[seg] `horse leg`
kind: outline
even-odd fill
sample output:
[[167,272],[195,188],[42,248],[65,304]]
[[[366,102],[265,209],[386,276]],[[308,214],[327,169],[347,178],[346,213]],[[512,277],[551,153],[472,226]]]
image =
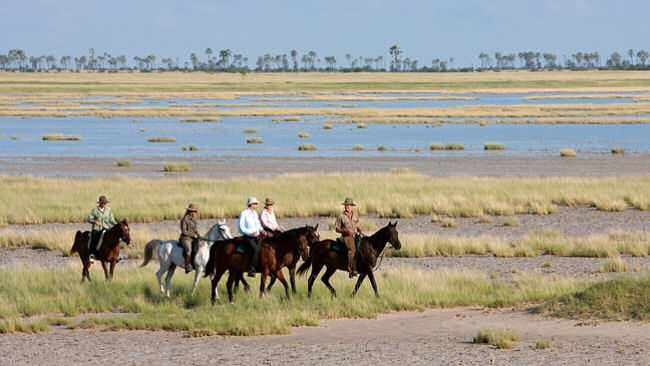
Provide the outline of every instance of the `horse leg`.
[[362,283],[367,275],[368,274],[362,273],[359,277],[356,284],[352,294],[352,296],[353,298],[356,294]]
[[165,278],[166,295],[169,299],[170,295],[170,283],[176,268],[176,265],[172,264],[171,265],[168,269],[167,274]]
[[289,277],[292,290],[292,292],[295,296],[296,292],[297,294],[295,282],[296,266],[295,265],[289,268],[290,279]]
[[263,296],[265,288],[266,277],[267,277],[269,273],[267,268],[263,268],[263,270],[261,274],[260,285],[260,289],[259,296],[260,300]]
[[332,285],[330,284],[329,280],[332,275],[336,272],[336,268],[332,268],[328,267],[325,273],[321,278],[321,280],[327,287],[330,290],[332,297],[336,297],[336,292]]
[[110,278],[112,281],[113,277],[114,269],[117,262],[117,261],[115,258],[110,264]]
[[373,288],[376,297],[379,297],[379,295],[373,272],[371,270],[368,274],[369,279]]
[[266,292],[270,292],[276,280],[276,275],[275,277],[272,273],[271,275],[271,279],[268,286],[266,290]]
[[218,292],[217,287],[219,280],[220,282],[221,277],[225,271],[226,270],[220,269],[219,268],[213,277],[212,276],[211,283],[212,288],[211,297],[211,301],[213,305],[218,299]]
[[89,274],[89,269],[91,265],[89,262],[85,262],[83,263],[82,276],[82,283],[86,277],[90,283],[91,281]]
[[284,277],[282,270],[282,268],[279,269],[279,270],[275,272],[277,279],[279,279],[282,284],[283,284],[285,291],[285,295],[287,296],[287,300],[290,300],[289,289],[288,283]]
[[195,276],[193,285],[190,295],[193,296],[198,285],[198,283],[200,279],[200,277],[203,272],[203,268],[198,266],[196,267],[199,267],[195,269]]
[[313,285],[318,275],[322,269],[322,265],[318,264],[319,265],[312,264],[312,269],[311,274],[308,280],[308,297],[312,296],[311,295]]
[[164,294],[165,290],[162,283],[162,277],[163,275],[166,271],[162,264],[161,265],[159,269],[156,273],[156,276],[159,284],[160,290],[160,292]]
[[237,277],[237,275],[233,269],[229,269],[229,276],[227,282],[227,288],[228,292],[229,300],[232,304],[233,300],[233,295],[232,291],[234,282]]
[[107,266],[107,262],[103,260],[101,262],[103,270],[105,275],[105,279],[110,281],[109,274]]
[[250,287],[246,280],[245,279],[242,272],[241,274],[240,272],[239,280],[244,286],[244,290],[247,294],[250,290]]

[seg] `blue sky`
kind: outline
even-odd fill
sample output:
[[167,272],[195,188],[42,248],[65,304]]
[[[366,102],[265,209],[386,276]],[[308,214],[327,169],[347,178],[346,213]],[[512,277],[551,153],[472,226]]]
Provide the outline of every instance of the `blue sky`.
[[249,65],[253,66],[257,56],[267,53],[275,54],[288,53],[293,47],[301,54],[313,49],[321,56],[336,56],[339,65],[345,64],[345,53],[367,57],[381,55],[388,58],[388,47],[396,43],[402,46],[405,56],[418,59],[421,65],[430,64],[431,59],[455,57],[455,65],[466,66],[479,65],[478,54],[483,51],[508,53],[526,50],[554,52],[559,55],[569,55],[578,51],[599,51],[603,57],[614,51],[626,53],[629,48],[650,50],[649,1],[633,0],[606,1],[602,0],[468,0],[464,1],[408,0],[346,0],[209,1],[205,0],[119,0],[103,1],[81,0],[0,0],[0,53],[15,48],[24,49],[28,55],[53,54],[57,56],[86,54],[89,48],[114,55],[143,56],[153,53],[159,58],[172,57],[185,61],[192,51],[203,57],[206,46],[216,50],[228,48],[249,57]]

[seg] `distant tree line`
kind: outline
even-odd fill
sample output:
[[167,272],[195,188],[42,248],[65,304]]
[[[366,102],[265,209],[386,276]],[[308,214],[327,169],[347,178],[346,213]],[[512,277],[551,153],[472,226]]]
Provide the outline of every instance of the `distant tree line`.
[[137,70],[141,72],[160,71],[200,71],[239,72],[244,74],[250,71],[263,72],[292,72],[327,71],[350,72],[373,71],[410,72],[432,72],[525,69],[529,70],[560,69],[580,70],[585,69],[623,69],[627,70],[648,69],[649,51],[629,49],[624,55],[614,51],[606,60],[600,56],[598,52],[578,52],[568,56],[563,55],[561,62],[556,54],[529,51],[505,54],[498,52],[491,54],[482,51],[478,56],[481,66],[455,67],[453,57],[443,59],[439,58],[432,59],[429,64],[421,63],[416,59],[407,56],[403,57],[403,48],[398,45],[393,45],[388,49],[390,57],[386,59],[381,55],[367,57],[345,54],[345,60],[339,63],[335,56],[320,56],[314,49],[301,55],[295,49],[286,54],[266,54],[257,57],[254,67],[250,67],[249,58],[241,54],[234,54],[229,48],[216,52],[211,48],[206,48],[201,57],[196,53],[190,53],[189,59],[181,62],[178,58],[166,57],[158,61],[157,55],[135,56],[129,61],[125,55],[112,55],[105,52],[101,54],[95,52],[94,48],[89,49],[88,54],[75,57],[68,55],[63,56],[58,59],[54,55],[29,56],[22,49],[12,49],[5,55],[0,54],[0,70],[17,71],[70,70],[74,71],[89,70],[104,72],[116,72],[120,70]]

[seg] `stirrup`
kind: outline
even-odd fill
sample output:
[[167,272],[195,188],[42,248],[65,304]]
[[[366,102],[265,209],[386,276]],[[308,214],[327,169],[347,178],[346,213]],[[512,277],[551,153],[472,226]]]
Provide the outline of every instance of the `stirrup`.
[[253,279],[256,275],[256,270],[255,272],[254,268],[249,268],[249,270],[247,274],[248,277],[253,277]]
[[89,263],[93,264],[94,263],[96,258],[95,259],[95,254],[91,253],[89,256]]

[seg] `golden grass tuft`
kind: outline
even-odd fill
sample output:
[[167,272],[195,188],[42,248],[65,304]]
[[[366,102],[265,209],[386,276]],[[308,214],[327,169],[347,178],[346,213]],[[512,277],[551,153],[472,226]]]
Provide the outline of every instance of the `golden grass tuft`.
[[363,129],[367,128],[367,125],[364,123],[359,123],[358,125],[357,123],[357,128],[359,129]]
[[611,151],[612,154],[625,154],[625,149],[620,147],[614,147],[616,148],[612,148]]
[[602,263],[598,270],[599,273],[620,273],[627,272],[628,268],[627,263],[619,257],[612,259],[608,260]]
[[161,142],[168,143],[172,142],[176,142],[176,139],[173,137],[166,136],[168,137],[155,137],[147,138],[147,142],[152,142],[156,143]]
[[432,143],[429,145],[429,149],[432,150],[444,150],[444,145],[440,143]]
[[117,162],[117,166],[120,167],[130,167],[131,164],[129,160],[118,160]]
[[559,150],[561,158],[562,157],[576,157],[577,154],[576,153],[573,149],[561,149]]
[[55,133],[56,134],[51,134],[43,135],[42,138],[43,141],[81,141],[84,139],[80,136],[72,135],[66,135]]
[[313,151],[317,150],[316,146],[312,144],[302,144],[298,146],[298,150],[301,151]]
[[354,145],[352,149],[354,151],[362,151],[364,150],[364,146],[362,145]]
[[308,138],[310,136],[309,133],[303,132],[299,132],[298,135],[299,138]]
[[191,168],[189,164],[185,163],[167,163],[163,165],[163,170],[166,172],[187,172],[191,170]]
[[502,223],[503,226],[508,227],[517,227],[519,226],[519,222],[516,218],[512,217],[514,218],[504,218],[501,223]]
[[332,130],[333,128],[334,127],[330,124],[323,124],[322,127],[323,130]]
[[501,144],[502,143],[486,142],[484,145],[484,150],[506,150],[506,149],[505,145]]
[[248,128],[250,129],[245,129],[244,128],[243,133],[258,133],[259,131],[258,129],[254,128]]
[[458,226],[455,220],[454,219],[446,218],[442,218],[444,219],[440,219],[440,223],[441,227],[446,228],[455,228]]
[[449,143],[445,145],[445,150],[456,150],[456,151],[460,150],[464,150],[464,145],[457,143]]
[[387,151],[387,150],[386,146],[382,145],[378,147],[377,150],[380,151]]
[[259,144],[263,143],[263,139],[256,137],[247,137],[246,139],[246,143],[251,144]]
[[518,342],[520,339],[519,335],[515,332],[510,330],[501,330],[490,327],[487,327],[480,330],[477,335],[473,339],[473,343],[490,344],[498,348],[503,349],[510,349],[514,348],[514,342]]

